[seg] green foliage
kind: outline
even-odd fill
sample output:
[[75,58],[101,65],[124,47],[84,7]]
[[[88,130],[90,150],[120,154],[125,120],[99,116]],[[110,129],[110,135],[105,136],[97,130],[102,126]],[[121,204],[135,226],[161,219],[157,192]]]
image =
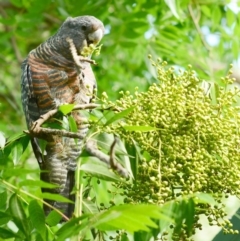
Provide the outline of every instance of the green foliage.
[[[238,165],[237,161],[238,147],[237,140],[239,119],[234,95],[238,95],[237,90],[226,91],[231,72],[225,80],[220,78],[227,74],[228,65],[239,58],[239,37],[240,31],[239,14],[231,9],[228,0],[189,1],[171,0],[167,1],[155,0],[142,0],[134,2],[128,0],[112,1],[102,0],[85,2],[74,0],[30,0],[1,0],[0,5],[0,58],[2,66],[0,70],[0,116],[0,240],[64,240],[69,237],[74,241],[79,234],[84,240],[108,240],[109,235],[118,240],[146,240],[157,239],[158,234],[178,240],[194,233],[196,228],[201,228],[198,219],[200,213],[204,213],[208,218],[210,224],[224,226],[224,231],[234,233],[225,217],[225,213],[221,197],[238,194]],[[115,159],[123,165],[130,162],[134,180],[124,181],[104,164],[82,152],[80,179],[82,186],[81,200],[80,204],[85,214],[60,225],[62,213],[54,209],[45,219],[42,214],[42,199],[41,188],[53,188],[53,185],[39,181],[39,172],[36,161],[30,159],[29,137],[21,132],[25,126],[20,100],[20,64],[30,51],[54,33],[68,16],[95,15],[105,23],[106,31],[100,56],[94,58],[98,64],[94,69],[98,82],[98,92],[107,92],[111,101],[122,98],[111,104],[110,109],[115,106],[118,111],[104,110],[94,110],[88,115],[92,128],[89,135],[98,139],[98,144],[104,152],[108,154],[112,139],[109,135],[102,136],[100,132],[113,132],[123,138]],[[197,75],[190,69],[178,75],[170,68],[166,70],[158,64],[157,70],[147,58],[148,53],[182,69],[190,62]],[[197,81],[205,78],[212,86],[205,94]],[[76,125],[70,115],[67,121],[71,131],[76,132]],[[70,113],[73,106],[60,106],[63,115]],[[124,203],[143,203],[133,207],[137,212],[131,212],[129,204],[118,206]],[[212,194],[215,201],[203,194],[191,194],[196,192],[208,192]],[[105,93],[103,108],[110,107]],[[59,200],[59,196],[45,194],[50,199]],[[144,203],[149,203],[149,213],[144,210]],[[130,218],[133,220],[129,228],[125,221]],[[239,77],[233,68],[233,74],[239,82]],[[157,76],[161,81],[155,84]],[[116,233],[107,231],[118,229]],[[60,128],[60,124],[51,128]],[[127,231],[134,232],[133,236]],[[90,228],[96,231],[91,233]],[[129,95],[135,91],[135,95]]]

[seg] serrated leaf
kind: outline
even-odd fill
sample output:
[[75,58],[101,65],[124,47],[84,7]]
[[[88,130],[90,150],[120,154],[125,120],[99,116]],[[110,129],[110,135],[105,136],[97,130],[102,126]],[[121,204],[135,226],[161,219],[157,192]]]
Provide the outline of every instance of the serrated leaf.
[[29,204],[28,208],[29,212],[29,216],[32,224],[34,228],[38,231],[44,241],[45,239],[46,230],[45,221],[45,216],[43,210],[36,200],[32,200]]
[[73,104],[66,104],[59,106],[58,110],[63,114],[66,115],[72,111],[75,105]]
[[0,134],[0,148],[2,148],[3,149],[5,145],[6,141],[6,140],[3,133],[1,131]]
[[46,199],[57,201],[62,202],[73,203],[72,201],[64,197],[59,194],[56,194],[44,192],[44,193],[41,194],[41,198]]
[[62,218],[62,216],[54,210],[50,212],[48,216],[47,215],[45,222],[46,220],[46,222],[50,227],[55,226],[59,223]]
[[125,125],[127,126],[123,126],[124,129],[128,131],[135,131],[146,132],[159,130],[157,128],[149,126],[129,126]]
[[106,124],[104,125],[108,125],[127,116],[127,115],[133,111],[134,107],[131,107],[127,109],[114,115],[114,116],[107,120]]
[[55,188],[58,186],[50,183],[49,183],[39,180],[26,179],[26,180],[20,182],[19,185],[20,186],[32,186],[44,188]]

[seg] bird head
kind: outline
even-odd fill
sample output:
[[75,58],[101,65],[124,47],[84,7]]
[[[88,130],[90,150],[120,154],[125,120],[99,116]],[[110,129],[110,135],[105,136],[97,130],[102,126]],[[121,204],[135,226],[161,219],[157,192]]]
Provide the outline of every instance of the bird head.
[[72,39],[75,46],[78,52],[81,53],[81,52],[83,48],[88,46],[91,44],[97,45],[100,41],[102,38],[104,34],[104,26],[102,22],[98,19],[92,16],[81,16],[79,17],[74,17],[76,18],[69,17],[67,18],[58,31],[56,35],[58,37],[62,40],[65,47],[69,47],[69,46],[66,40],[68,38]]

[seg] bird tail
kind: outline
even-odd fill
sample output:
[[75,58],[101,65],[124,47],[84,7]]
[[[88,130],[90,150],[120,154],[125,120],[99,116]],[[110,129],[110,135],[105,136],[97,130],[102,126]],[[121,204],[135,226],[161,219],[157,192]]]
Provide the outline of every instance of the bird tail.
[[[67,172],[64,188],[63,190],[62,187],[60,192],[56,190],[48,188],[42,188],[42,192],[45,193],[56,193],[61,195],[73,202],[71,203],[70,203],[55,201],[47,199],[43,199],[46,203],[50,204],[50,206],[45,204],[43,205],[44,211],[46,216],[53,210],[51,206],[52,206],[58,209],[64,213],[68,218],[71,218],[73,214],[74,210],[75,196],[72,192],[75,185],[75,174],[74,170],[66,170]],[[38,141],[35,137],[31,141],[32,147],[37,160],[41,171],[40,175],[40,179],[45,182],[50,183],[51,183],[51,180],[49,171],[49,167],[46,161],[46,158],[42,153],[39,146]]]
[[[66,216],[69,218],[70,218],[73,216],[75,204],[75,196],[73,192],[73,190],[75,183],[75,175],[74,171],[69,170],[67,174],[67,179],[65,187],[63,191],[59,193],[57,193],[65,197],[71,201],[72,201],[72,203],[66,202],[53,201],[53,200],[45,199],[43,200],[55,208],[59,210]],[[53,210],[51,206],[50,208],[49,206],[44,204],[44,211],[46,216]],[[51,193],[54,191],[51,189],[42,188],[42,192],[44,193],[45,192]],[[42,172],[41,174],[41,178],[43,181],[43,177],[46,181],[46,173]]]

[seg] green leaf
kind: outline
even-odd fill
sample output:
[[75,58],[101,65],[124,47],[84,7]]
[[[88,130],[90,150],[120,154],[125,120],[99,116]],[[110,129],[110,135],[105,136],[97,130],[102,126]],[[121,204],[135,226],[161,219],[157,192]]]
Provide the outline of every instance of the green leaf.
[[236,21],[236,16],[232,11],[231,9],[227,8],[227,9],[226,13],[227,23],[229,27]]
[[201,6],[201,10],[207,17],[211,17],[211,10],[208,6],[207,8],[207,5],[203,5]]
[[8,138],[6,145],[8,145],[17,140],[21,138],[26,136],[26,134],[21,132],[22,133],[18,133],[13,135]]
[[180,17],[178,13],[178,9],[176,3],[176,1],[174,0],[164,0],[166,4],[170,9],[173,15],[178,19],[180,19]]
[[54,194],[45,192],[41,194],[41,198],[46,199],[57,201],[62,202],[73,203],[72,201],[59,194]]
[[73,132],[77,132],[78,129],[77,126],[75,119],[71,116],[69,116],[68,119],[69,124],[70,128],[70,131]]
[[239,56],[239,45],[240,47],[239,43],[239,39],[233,39],[232,44],[232,52],[235,59],[237,59]]
[[192,234],[194,221],[195,211],[195,204],[193,198],[188,199],[183,202],[185,208],[183,209],[185,210],[184,215],[185,221],[187,228],[187,233],[190,237]]
[[26,135],[22,137],[21,136],[20,140],[19,140],[22,146],[22,152],[24,152],[28,146],[28,145],[30,141],[30,136],[28,135]]
[[15,142],[12,147],[12,152],[13,162],[16,166],[17,165],[21,157],[23,152],[23,148],[21,144],[22,143],[16,142]]
[[5,191],[3,192],[1,192],[0,195],[0,208],[5,207],[7,203],[7,192]]
[[19,182],[19,186],[31,186],[45,188],[55,188],[58,186],[50,183],[49,183],[39,180],[26,179],[26,180]]
[[142,36],[140,35],[144,35],[143,34],[142,32],[135,31],[134,28],[128,29],[128,28],[124,30],[123,34],[124,38],[127,38],[132,40],[138,38]]
[[46,218],[46,222],[50,227],[55,226],[59,223],[62,218],[62,216],[54,210],[52,210]]
[[8,223],[11,219],[12,221],[12,216],[9,214],[5,212],[7,211],[1,212],[0,210],[0,226],[1,226]]
[[24,169],[21,167],[17,167],[13,169],[12,167],[10,168],[5,168],[3,173],[3,177],[6,178],[16,176],[20,176],[24,175],[23,176],[27,174],[37,173],[40,171],[37,169]]
[[125,40],[121,40],[119,43],[120,45],[125,47],[126,48],[131,48],[136,47],[136,42],[127,40],[123,39]]
[[215,6],[215,7],[212,12],[212,19],[216,27],[220,25],[219,24],[221,17],[221,11],[219,7],[220,6]]
[[85,163],[81,165],[81,170],[87,173],[89,173],[98,178],[109,181],[119,181],[120,179],[121,178],[112,171],[110,171],[106,164],[98,160],[97,158],[93,157],[88,157],[88,162]]
[[129,114],[134,110],[134,107],[131,107],[127,109],[114,115],[114,116],[107,120],[106,124],[105,124],[106,126],[112,123],[125,117]]
[[129,156],[130,160],[131,170],[135,179],[136,179],[138,172],[138,166],[139,158],[141,158],[141,155],[139,155],[140,153],[139,149],[140,149],[134,141],[132,145],[126,145],[127,153],[128,153],[130,157]]
[[3,240],[12,238],[16,237],[16,234],[15,233],[11,231],[0,227],[0,238],[5,239]]
[[75,105],[73,104],[66,104],[59,106],[58,110],[64,115],[66,115],[72,111]]
[[13,216],[13,220],[16,225],[22,233],[24,233],[27,238],[30,234],[30,231],[29,224],[27,221],[26,213],[25,213],[21,202],[16,194],[14,194],[10,197],[9,204],[9,208],[10,212],[12,215]]
[[18,0],[11,0],[10,2],[17,7],[22,7],[22,2]]
[[127,204],[125,205],[115,206],[97,216],[95,225],[94,226],[103,231],[108,230],[114,230],[123,229],[130,232],[135,232],[141,230],[145,231],[149,231],[149,228],[157,228],[156,223],[151,219],[165,219],[169,220],[169,217],[165,216],[165,215],[160,213],[160,208],[156,205],[149,205],[145,204],[133,205]]
[[45,241],[47,239],[43,239],[41,235],[41,234],[38,233],[36,236],[36,240],[34,241]]
[[36,200],[32,200],[29,204],[28,208],[29,212],[29,216],[32,224],[34,228],[38,231],[44,241],[45,239],[46,231],[45,220],[45,216],[43,210]]
[[97,207],[96,203],[86,199],[83,199],[82,201],[83,209],[84,213],[89,213],[93,214],[95,213],[99,213],[98,207]]
[[154,127],[148,126],[129,126],[125,125],[127,126],[123,126],[124,129],[128,131],[137,131],[144,132],[155,131],[159,129]]
[[3,149],[5,145],[6,141],[6,140],[4,136],[3,132],[0,132],[0,148],[2,148]]
[[[70,131],[75,132],[76,133],[78,129],[77,126],[75,119],[71,116],[68,117],[69,128],[70,126]],[[78,143],[78,139],[76,138],[74,139],[76,146]]]
[[148,25],[147,21],[139,21],[139,19],[137,20],[131,21],[127,23],[128,26],[132,26],[130,27],[134,29],[145,27],[148,27]]
[[22,205],[21,201],[19,199],[16,194],[14,194],[10,197],[9,204],[9,208],[12,215],[18,219],[22,221],[26,219],[27,218],[23,208]]
[[72,237],[77,234],[84,228],[87,226],[85,225],[89,225],[88,218],[92,216],[93,215],[87,214],[85,214],[80,217],[71,219],[71,220],[66,223],[55,233],[57,237],[58,238],[54,240],[57,241],[65,241],[67,238]]
[[41,152],[44,153],[46,148],[47,142],[47,141],[42,139],[38,139],[38,142]]

